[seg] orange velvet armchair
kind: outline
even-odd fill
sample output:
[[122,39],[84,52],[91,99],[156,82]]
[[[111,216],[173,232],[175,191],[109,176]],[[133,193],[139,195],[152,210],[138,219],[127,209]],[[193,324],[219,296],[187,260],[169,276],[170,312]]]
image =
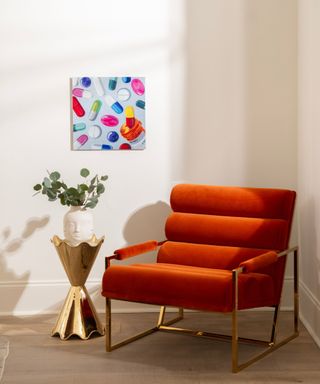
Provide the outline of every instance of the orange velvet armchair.
[[[232,371],[237,372],[296,337],[298,333],[298,247],[288,248],[293,213],[296,195],[294,191],[278,189],[227,187],[186,184],[179,184],[172,189],[170,201],[173,212],[167,219],[165,226],[166,240],[159,243],[154,240],[116,250],[113,255],[106,258],[106,269],[103,277],[102,294],[106,299],[106,350],[109,351],[156,331],[171,331],[232,341]],[[122,300],[157,305],[161,306],[158,323],[153,328],[113,346],[111,342],[111,299]],[[172,327],[172,324],[183,318],[183,308],[202,311],[230,313],[232,317],[232,331],[230,336],[212,333],[195,331]],[[293,330],[292,335],[276,343],[277,322],[287,256],[293,253],[294,261],[294,305]],[[260,307],[272,307],[274,311],[270,340],[266,341],[238,337],[238,310]],[[260,354],[243,363],[239,363],[238,354],[238,343],[242,342],[260,344],[266,347]],[[121,260],[158,249],[156,263],[117,265],[111,264],[112,259]],[[165,312],[167,306],[179,308],[179,315],[172,320],[165,322]]]

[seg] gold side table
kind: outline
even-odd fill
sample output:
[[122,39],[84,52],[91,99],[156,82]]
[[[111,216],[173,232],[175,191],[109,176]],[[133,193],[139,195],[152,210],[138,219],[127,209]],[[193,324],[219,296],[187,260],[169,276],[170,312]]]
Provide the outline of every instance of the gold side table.
[[105,237],[98,239],[94,236],[87,242],[83,242],[76,246],[72,246],[65,241],[60,239],[58,236],[54,236],[52,240],[69,280],[71,287],[65,301],[55,326],[52,331],[51,336],[59,335],[62,340],[67,340],[71,335],[76,335],[83,339],[88,339],[93,333],[97,333],[104,336],[104,330],[98,317],[85,285],[86,280],[90,272]]

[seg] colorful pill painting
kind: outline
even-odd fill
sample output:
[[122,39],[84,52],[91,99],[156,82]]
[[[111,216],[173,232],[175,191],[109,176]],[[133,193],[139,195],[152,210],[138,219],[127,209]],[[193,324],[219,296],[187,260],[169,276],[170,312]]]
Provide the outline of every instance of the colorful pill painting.
[[72,114],[71,123],[72,141],[71,145],[72,149],[77,151],[86,150],[92,151],[119,150],[141,150],[145,149],[145,77],[85,77],[73,77],[70,79],[71,89],[70,93]]

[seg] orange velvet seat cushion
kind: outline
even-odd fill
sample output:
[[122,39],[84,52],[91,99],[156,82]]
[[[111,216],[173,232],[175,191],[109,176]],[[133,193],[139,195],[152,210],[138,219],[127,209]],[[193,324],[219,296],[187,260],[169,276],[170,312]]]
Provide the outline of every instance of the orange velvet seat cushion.
[[[163,305],[200,310],[208,310],[222,312],[232,312],[232,272],[227,270],[205,268],[174,264],[158,263],[156,264],[135,264],[127,266],[111,266],[104,272],[102,288],[102,295],[112,299],[140,302],[148,304]],[[239,274],[239,309],[250,308],[275,305],[273,280],[270,276],[259,273]]]

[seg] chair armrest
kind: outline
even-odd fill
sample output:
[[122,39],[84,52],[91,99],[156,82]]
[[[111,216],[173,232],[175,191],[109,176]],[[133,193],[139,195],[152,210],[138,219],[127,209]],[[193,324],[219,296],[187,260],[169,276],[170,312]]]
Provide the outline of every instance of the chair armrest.
[[251,272],[253,272],[276,262],[278,258],[278,254],[274,251],[270,251],[260,255],[252,258],[240,263],[239,267],[242,268],[242,272],[246,273]]
[[119,249],[115,250],[112,258],[119,260],[123,260],[141,254],[154,250],[160,245],[163,243],[159,243],[155,240],[151,240],[146,242],[145,242],[134,245]]
[[280,257],[287,255],[291,253],[297,252],[298,250],[298,246],[293,246],[295,247],[292,247],[280,252],[277,254],[279,258]]

